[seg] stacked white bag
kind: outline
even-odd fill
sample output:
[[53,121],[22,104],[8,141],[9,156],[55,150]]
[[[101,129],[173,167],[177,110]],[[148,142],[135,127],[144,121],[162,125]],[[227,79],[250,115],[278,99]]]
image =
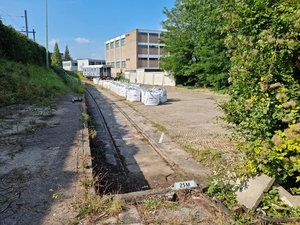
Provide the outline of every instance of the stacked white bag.
[[133,102],[140,101],[146,105],[153,106],[158,105],[167,101],[167,92],[165,88],[161,87],[154,87],[151,89],[149,89],[138,84],[123,83],[118,81],[107,80],[103,80],[103,81],[97,83],[100,85],[112,91],[118,95],[126,98],[128,101]]
[[160,93],[160,103],[163,103],[167,101],[167,92],[165,88],[159,87],[153,87],[153,91],[154,90]]
[[126,99],[131,102],[141,101],[140,100],[141,95],[140,91],[141,93],[140,89],[134,88],[128,88],[127,91],[127,95]]
[[145,95],[144,104],[147,105],[153,105],[151,106],[158,105],[160,102],[160,93],[154,90],[147,90]]
[[99,78],[93,78],[93,82],[94,84],[98,84]]

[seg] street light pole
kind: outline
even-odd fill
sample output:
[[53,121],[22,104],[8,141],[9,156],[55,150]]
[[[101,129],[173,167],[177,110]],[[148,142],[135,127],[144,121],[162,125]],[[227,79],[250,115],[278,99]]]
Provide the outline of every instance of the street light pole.
[[47,0],[46,1],[46,66],[48,70],[49,68],[49,62],[48,47],[48,13]]

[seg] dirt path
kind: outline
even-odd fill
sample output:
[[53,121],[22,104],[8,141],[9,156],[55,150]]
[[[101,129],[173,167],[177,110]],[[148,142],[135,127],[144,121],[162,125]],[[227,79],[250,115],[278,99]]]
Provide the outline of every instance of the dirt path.
[[75,212],[72,212],[71,204],[80,188],[78,178],[80,173],[79,162],[80,152],[83,147],[82,137],[83,133],[81,116],[80,115],[83,109],[81,103],[74,104],[71,102],[72,96],[67,96],[61,99],[58,99],[56,104],[49,107],[35,107],[23,105],[13,106],[1,109],[0,128],[0,225],[23,225],[46,224],[67,224],[71,219],[75,218]]

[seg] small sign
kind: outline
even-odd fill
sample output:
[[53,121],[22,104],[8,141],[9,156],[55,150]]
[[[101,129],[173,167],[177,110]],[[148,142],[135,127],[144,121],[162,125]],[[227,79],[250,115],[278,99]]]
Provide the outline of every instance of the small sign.
[[175,182],[173,188],[171,189],[175,190],[184,189],[190,188],[194,188],[198,187],[198,186],[194,180],[189,180],[191,181],[187,181]]

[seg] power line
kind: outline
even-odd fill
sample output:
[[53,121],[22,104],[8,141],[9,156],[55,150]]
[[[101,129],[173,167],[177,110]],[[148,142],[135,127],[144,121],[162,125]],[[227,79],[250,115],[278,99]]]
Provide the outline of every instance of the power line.
[[0,11],[1,11],[7,15],[17,26],[18,28],[22,29],[21,26],[17,25],[19,24],[11,17],[25,17],[23,16],[13,16],[5,12],[4,10],[0,9]]
[[35,42],[35,33],[36,33],[34,29],[31,31],[28,30],[27,14],[27,12],[28,11],[24,10],[25,13],[24,16],[14,16],[16,17],[25,18],[25,29],[26,29],[25,31],[23,30],[24,26],[22,26],[22,27],[17,24],[13,19],[12,16],[7,13],[1,9],[0,10],[3,12],[8,16],[12,19],[11,20],[15,22],[20,29],[19,33],[20,32],[25,32],[27,37],[30,35],[28,35],[29,33],[33,34],[33,39]]

